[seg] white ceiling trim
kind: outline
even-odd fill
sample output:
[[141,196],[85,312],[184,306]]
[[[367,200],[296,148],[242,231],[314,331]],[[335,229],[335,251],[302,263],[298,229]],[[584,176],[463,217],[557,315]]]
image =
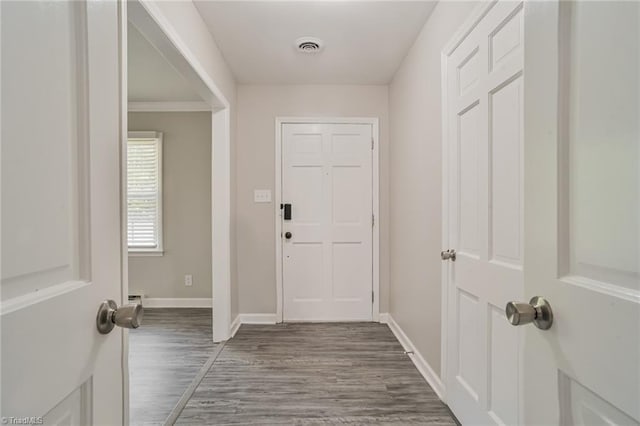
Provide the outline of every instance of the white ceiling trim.
[[169,101],[165,102],[128,102],[128,112],[190,112],[211,111],[212,109],[208,104],[203,101]]

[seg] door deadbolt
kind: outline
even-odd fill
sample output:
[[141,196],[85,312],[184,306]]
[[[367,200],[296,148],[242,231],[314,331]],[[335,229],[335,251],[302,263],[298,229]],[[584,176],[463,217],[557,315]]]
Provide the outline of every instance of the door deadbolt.
[[138,328],[142,322],[143,314],[143,307],[140,303],[125,305],[119,308],[117,306],[116,302],[112,300],[107,300],[102,302],[99,308],[96,320],[96,324],[98,331],[102,334],[107,334],[111,332],[116,325],[125,328]]

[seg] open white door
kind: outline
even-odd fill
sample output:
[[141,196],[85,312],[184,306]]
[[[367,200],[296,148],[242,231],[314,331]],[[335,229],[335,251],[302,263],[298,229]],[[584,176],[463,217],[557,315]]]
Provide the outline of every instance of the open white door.
[[443,233],[446,252],[442,252],[446,290],[446,365],[445,374],[447,403],[462,424],[518,424],[520,409],[518,402],[520,332],[505,320],[504,307],[509,300],[522,298],[524,253],[522,236],[523,222],[523,148],[522,125],[523,103],[522,88],[525,71],[523,67],[523,2],[519,1],[482,2],[443,52],[443,86],[445,141],[444,217],[448,220]]
[[549,301],[555,317],[552,327],[544,332],[530,324],[523,327],[525,331],[523,383],[524,425],[636,425],[640,423],[640,362],[639,203],[640,2],[534,2],[526,3],[525,18],[525,268],[525,296],[543,296]]
[[122,259],[120,165],[120,102],[119,3],[110,1],[96,2],[60,1],[6,2],[1,2],[2,196],[1,414],[3,423],[12,424],[43,424],[114,425],[123,424],[123,332],[119,327],[104,336],[97,331],[96,316],[100,303],[107,298],[121,303]]

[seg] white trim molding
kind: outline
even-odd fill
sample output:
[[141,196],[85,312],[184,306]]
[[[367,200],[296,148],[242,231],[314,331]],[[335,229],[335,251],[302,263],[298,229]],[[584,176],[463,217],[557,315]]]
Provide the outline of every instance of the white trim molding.
[[229,338],[233,338],[237,332],[241,325],[241,316],[239,313],[231,323],[230,326],[229,334]]
[[145,297],[143,301],[143,306],[146,308],[211,308],[213,305],[212,298],[147,298]]
[[393,333],[403,347],[418,370],[430,386],[442,401],[445,401],[445,387],[439,376],[422,356],[413,343],[396,322],[390,314],[380,314],[385,316],[386,322]]
[[231,322],[231,191],[231,162],[230,158],[231,142],[231,123],[230,104],[210,74],[192,50],[188,40],[181,36],[155,0],[138,0],[127,3],[128,19],[151,44],[155,46],[174,68],[186,78],[204,101],[212,115],[212,181],[211,185],[212,197],[212,294],[215,295],[212,326],[213,340],[217,342],[228,340]]
[[165,101],[143,102],[137,102],[133,101],[128,103],[128,112],[192,112],[211,111],[213,108],[203,101]]
[[271,314],[259,313],[247,313],[245,314],[238,314],[231,324],[229,333],[230,337],[236,336],[235,335],[242,324],[265,325],[272,325],[277,323],[277,316],[275,313]]
[[268,314],[248,313],[245,314],[239,314],[241,324],[277,324],[277,314]]
[[280,207],[282,199],[282,125],[290,123],[315,123],[338,124],[368,124],[372,126],[373,147],[372,168],[372,192],[373,212],[375,219],[372,231],[373,254],[372,252],[373,270],[372,287],[374,298],[372,302],[372,321],[379,321],[380,317],[380,223],[380,212],[379,159],[379,119],[375,117],[275,117],[275,186],[274,194],[275,221],[276,269],[276,319],[278,323],[283,322],[283,281],[282,258],[282,238],[278,237],[282,234],[282,213]]

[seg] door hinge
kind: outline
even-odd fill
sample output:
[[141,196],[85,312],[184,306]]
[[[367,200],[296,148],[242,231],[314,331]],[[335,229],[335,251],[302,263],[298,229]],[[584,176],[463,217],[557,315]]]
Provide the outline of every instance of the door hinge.
[[376,215],[372,214],[372,227],[376,226],[375,225],[375,216]]
[[374,150],[374,139],[372,136],[371,141],[371,149]]
[[375,300],[375,294],[373,290],[371,294],[371,300],[373,304]]

